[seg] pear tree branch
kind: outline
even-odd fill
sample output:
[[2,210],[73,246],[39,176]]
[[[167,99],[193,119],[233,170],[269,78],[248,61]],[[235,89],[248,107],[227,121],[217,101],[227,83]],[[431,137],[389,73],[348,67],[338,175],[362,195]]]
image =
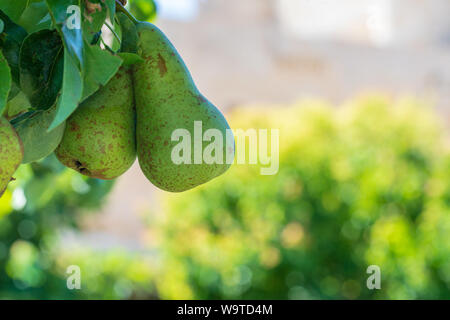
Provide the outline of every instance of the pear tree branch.
[[[124,13],[132,22],[136,24],[139,23],[138,19],[135,18],[124,6],[122,2],[123,0],[122,1],[116,0],[116,11]],[[127,2],[125,1],[124,1],[125,3]]]

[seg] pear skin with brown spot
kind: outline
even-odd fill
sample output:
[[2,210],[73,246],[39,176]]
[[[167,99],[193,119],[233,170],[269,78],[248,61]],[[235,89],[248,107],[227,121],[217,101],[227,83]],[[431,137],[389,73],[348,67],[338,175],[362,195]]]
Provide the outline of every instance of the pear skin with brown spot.
[[[138,53],[145,61],[134,66],[134,76],[137,119],[137,147],[139,164],[146,177],[156,186],[166,191],[173,192],[183,192],[205,183],[227,171],[231,164],[226,159],[227,153],[229,159],[234,159],[234,138],[227,144],[225,140],[229,126],[226,120],[220,111],[200,93],[195,84],[188,69],[177,51],[162,31],[152,24],[141,22],[136,25],[139,38],[138,45]],[[204,142],[194,139],[195,123],[201,123],[203,134],[210,129],[214,129],[222,135],[222,146],[215,149],[220,156],[213,162],[199,161],[194,160],[194,151],[195,147],[202,152],[207,148],[210,142]],[[174,161],[173,152],[180,141],[173,141],[172,134],[177,130],[190,134],[190,161],[185,161],[181,163]]]
[[109,180],[117,178],[127,171],[136,160],[136,141],[135,137],[136,117],[132,77],[130,68],[121,67],[114,77],[107,84],[81,104],[71,117],[67,121],[66,127],[62,141],[56,151],[56,155],[62,164],[84,175],[94,178]]
[[9,183],[13,179],[13,175],[22,162],[24,153],[22,142],[14,129],[6,118],[0,116],[0,197],[2,196],[6,189]]

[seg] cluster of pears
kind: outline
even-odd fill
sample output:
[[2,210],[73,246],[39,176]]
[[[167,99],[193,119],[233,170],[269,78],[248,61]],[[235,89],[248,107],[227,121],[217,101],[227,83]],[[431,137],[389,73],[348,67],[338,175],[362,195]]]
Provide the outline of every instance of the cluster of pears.
[[[172,161],[172,150],[178,142],[171,141],[172,133],[178,129],[185,129],[194,137],[194,122],[201,121],[204,130],[217,129],[226,137],[230,127],[218,109],[213,105],[198,91],[188,70],[177,51],[165,35],[154,24],[128,20],[133,31],[128,38],[123,40],[122,47],[127,46],[128,52],[138,54],[142,60],[140,64],[122,66],[113,78],[97,92],[82,103],[67,121],[62,140],[54,153],[64,165],[90,177],[107,180],[117,178],[128,170],[138,156],[140,167],[145,175],[155,186],[170,192],[182,192],[207,182],[225,172],[230,167],[229,163],[197,164],[193,161],[185,164],[177,164]],[[10,124],[5,118],[0,118],[0,197],[23,159],[23,147],[19,137]],[[223,154],[234,157],[234,147],[223,143]],[[190,139],[194,151],[194,139]]]
[[[119,177],[131,167],[137,156],[141,168],[146,177],[157,187],[170,192],[182,192],[207,182],[225,172],[231,166],[227,163],[199,164],[176,164],[171,160],[172,150],[177,143],[170,138],[175,129],[186,129],[194,137],[194,122],[201,121],[204,130],[217,129],[226,137],[229,126],[226,120],[217,108],[208,101],[197,89],[190,74],[181,57],[165,35],[154,24],[128,20],[133,25],[134,35],[123,40],[122,47],[127,44],[128,51],[139,55],[142,60],[139,64],[123,66],[110,81],[97,92],[82,103],[73,115],[68,119],[62,140],[55,153],[58,158],[64,165],[90,177],[109,180]],[[5,119],[0,124],[0,190],[4,189],[21,160],[23,154],[19,139]],[[234,144],[230,146],[223,143],[223,155],[234,153]],[[192,151],[195,143],[192,138]]]

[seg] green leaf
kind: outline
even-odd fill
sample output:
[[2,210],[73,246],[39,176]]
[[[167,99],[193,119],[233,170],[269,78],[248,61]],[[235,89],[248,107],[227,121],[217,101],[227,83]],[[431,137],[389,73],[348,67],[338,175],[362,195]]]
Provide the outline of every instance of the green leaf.
[[2,115],[7,103],[9,92],[10,92],[12,79],[11,78],[11,71],[8,64],[6,59],[0,50],[0,84],[1,82],[0,91],[0,116]]
[[4,24],[3,20],[0,19],[0,34],[3,33],[4,29]]
[[123,66],[128,66],[144,62],[145,60],[137,54],[133,53],[123,52],[122,53],[118,53],[118,56],[122,58],[123,60]]
[[77,29],[68,23],[75,18],[77,13],[69,14],[67,11],[69,7],[74,5],[80,8],[80,0],[46,0],[46,2],[53,20],[64,41],[65,47],[69,54],[74,58],[79,70],[81,70],[83,65],[83,39],[81,27]]
[[23,28],[16,24],[7,16],[0,10],[0,19],[2,19],[4,23],[4,31],[6,34],[6,38],[2,45],[2,50],[5,57],[6,58],[11,69],[12,78],[15,83],[18,84],[20,83],[19,60],[19,55],[21,46],[23,41],[27,36],[27,32]]
[[12,81],[11,85],[11,89],[9,93],[8,101],[15,98],[20,92],[21,91],[19,86],[13,81]]
[[101,85],[105,86],[116,73],[122,64],[122,60],[120,57],[112,55],[109,51],[103,50],[98,46],[93,46],[86,43],[85,45],[86,67],[86,71],[84,75],[84,83],[83,100],[85,99],[97,91]]
[[68,51],[68,49],[65,49],[64,54],[64,72],[61,96],[59,98],[57,104],[57,111],[54,119],[48,130],[50,131],[54,129],[64,122],[77,108],[82,96],[83,90],[83,83],[81,74],[72,56]]
[[105,0],[105,3],[107,7],[108,8],[110,21],[114,21],[114,18],[116,10],[116,1],[114,0]]
[[0,10],[2,10],[5,14],[9,16],[12,21],[18,22],[19,19],[26,8],[29,2],[29,0],[0,0]]
[[7,117],[12,118],[24,112],[25,112],[31,108],[31,106],[26,96],[23,92],[19,90],[18,94],[7,103]]
[[122,38],[123,40],[122,31],[120,27],[120,23],[119,25],[116,20],[115,18],[112,28],[114,30],[115,36],[113,34],[111,48],[113,52],[117,52],[120,51],[121,44]]
[[130,2],[130,10],[132,13],[138,20],[143,21],[149,21],[153,20],[156,16],[157,11],[157,7],[154,0],[134,0]]
[[120,12],[117,15],[121,27],[122,33],[122,44],[120,50],[122,52],[137,53],[138,34],[137,31],[136,26],[124,13]]
[[52,25],[52,21],[48,9],[47,5],[43,2],[38,2],[34,3],[31,3],[25,10],[21,16],[18,22],[28,33],[33,33],[45,29],[50,29]]
[[38,109],[47,109],[54,105],[58,94],[62,86],[63,70],[63,54],[64,50],[62,42],[57,31],[45,29],[32,34],[27,37],[23,43],[20,55],[20,78],[21,88],[28,97],[33,108]]
[[65,122],[50,132],[47,130],[55,117],[56,107],[54,107],[46,111],[41,111],[24,121],[18,124],[15,128],[23,143],[24,149],[24,156],[23,163],[28,163],[36,161],[46,157],[52,153],[57,148],[61,141],[64,133],[65,126]]
[[84,18],[82,22],[83,34],[86,39],[90,44],[96,33],[100,31],[107,18],[108,9],[103,1],[104,0],[86,0],[85,4],[83,7],[83,16]]

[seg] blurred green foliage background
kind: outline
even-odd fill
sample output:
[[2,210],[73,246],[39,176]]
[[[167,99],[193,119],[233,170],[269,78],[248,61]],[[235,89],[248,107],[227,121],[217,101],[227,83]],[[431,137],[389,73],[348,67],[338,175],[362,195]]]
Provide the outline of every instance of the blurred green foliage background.
[[[355,99],[344,106],[334,107],[319,101],[306,101],[290,107],[248,107],[235,109],[229,116],[232,128],[280,128],[280,172],[273,176],[260,176],[260,165],[236,165],[225,175],[206,185],[183,194],[161,194],[162,211],[147,213],[148,242],[143,252],[129,252],[125,250],[96,250],[82,247],[68,250],[60,243],[57,235],[61,230],[78,228],[76,216],[101,206],[113,183],[84,178],[64,168],[52,157],[31,166],[21,166],[16,181],[0,201],[0,298],[125,299],[349,299],[450,299],[450,156],[447,133],[438,115],[431,108],[411,99],[392,100],[375,96]],[[82,272],[82,290],[69,291],[66,286],[66,267],[72,264],[80,265]],[[368,265],[379,265],[382,276],[381,290],[369,290],[366,286]]]

